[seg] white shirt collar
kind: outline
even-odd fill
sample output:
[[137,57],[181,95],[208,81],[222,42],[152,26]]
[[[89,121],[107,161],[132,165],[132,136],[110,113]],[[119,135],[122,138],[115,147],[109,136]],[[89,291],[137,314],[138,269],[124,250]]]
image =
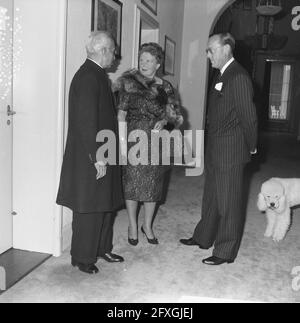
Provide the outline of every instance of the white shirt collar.
[[232,57],[222,68],[220,71],[221,75],[223,75],[223,74],[229,65],[234,61],[234,57]]
[[94,60],[90,58],[86,58],[88,59],[95,63],[96,64],[103,69],[103,68],[99,63]]

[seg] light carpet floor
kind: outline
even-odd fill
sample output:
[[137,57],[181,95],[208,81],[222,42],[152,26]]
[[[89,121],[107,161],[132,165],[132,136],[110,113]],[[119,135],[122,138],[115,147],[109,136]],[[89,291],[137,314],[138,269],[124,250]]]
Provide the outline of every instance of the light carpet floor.
[[[262,182],[272,176],[285,177],[300,177],[300,164],[299,160],[300,144],[297,144],[298,153],[292,158],[287,159],[278,154],[269,155],[252,177],[247,208],[247,218],[244,235],[238,257],[232,265],[210,266],[202,264],[201,259],[211,255],[211,250],[201,250],[196,247],[187,247],[180,244],[178,239],[190,237],[196,224],[200,218],[201,200],[203,189],[204,176],[196,177],[186,177],[183,168],[178,167],[173,169],[166,202],[160,208],[154,224],[154,229],[160,243],[156,246],[150,245],[140,233],[138,246],[132,247],[127,242],[127,216],[125,210],[120,211],[115,221],[114,236],[114,252],[124,256],[125,263],[110,264],[100,259],[97,264],[101,270],[98,275],[89,276],[70,266],[69,250],[65,251],[61,257],[57,258],[52,257],[17,284],[0,296],[0,302],[67,302],[144,303],[151,302],[155,303],[166,302],[178,303],[223,302],[300,302],[300,285],[297,276],[300,276],[300,241],[300,208],[294,210],[293,223],[285,239],[278,244],[263,236],[266,224],[265,216],[256,209],[256,197]],[[143,219],[143,210],[141,210],[140,225]],[[284,146],[291,154],[296,154]]]

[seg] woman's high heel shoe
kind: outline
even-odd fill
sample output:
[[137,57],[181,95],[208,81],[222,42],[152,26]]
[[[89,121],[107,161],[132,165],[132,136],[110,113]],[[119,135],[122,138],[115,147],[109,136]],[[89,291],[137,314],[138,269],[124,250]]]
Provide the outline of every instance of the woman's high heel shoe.
[[148,238],[142,226],[141,229],[141,230],[143,234],[144,234],[148,241],[148,243],[153,244],[159,244],[158,239],[155,237],[151,239]]
[[137,245],[139,241],[138,242],[138,238],[136,239],[130,238],[129,235],[129,228],[128,230],[128,243],[133,246],[136,246]]
[[128,243],[132,245],[132,246],[136,246],[138,243],[138,239],[133,239],[128,237]]

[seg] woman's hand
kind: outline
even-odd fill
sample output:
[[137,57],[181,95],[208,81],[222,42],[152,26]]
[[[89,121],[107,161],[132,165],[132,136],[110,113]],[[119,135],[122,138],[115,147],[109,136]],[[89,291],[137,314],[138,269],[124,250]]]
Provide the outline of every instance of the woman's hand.
[[154,127],[153,130],[159,131],[163,129],[163,128],[167,123],[167,121],[165,120],[161,120],[157,122]]

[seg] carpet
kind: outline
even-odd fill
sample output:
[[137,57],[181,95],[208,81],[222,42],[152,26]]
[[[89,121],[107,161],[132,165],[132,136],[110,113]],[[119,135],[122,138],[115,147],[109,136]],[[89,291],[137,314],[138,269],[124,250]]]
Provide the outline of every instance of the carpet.
[[[154,223],[154,231],[159,241],[159,245],[150,245],[139,230],[139,243],[135,248],[127,243],[127,215],[125,210],[121,210],[116,219],[114,229],[114,252],[126,258],[124,263],[108,263],[101,259],[97,264],[100,270],[99,274],[91,276],[82,273],[70,265],[69,249],[65,251],[61,257],[49,259],[12,288],[0,296],[0,302],[13,302],[116,303],[157,303],[212,302],[216,301],[223,302],[300,302],[300,296],[300,219],[300,207],[293,210],[293,223],[285,239],[277,244],[263,236],[266,224],[265,215],[256,209],[256,199],[262,182],[272,176],[285,177],[300,177],[299,155],[287,159],[277,153],[268,155],[267,159],[257,164],[249,182],[249,195],[246,212],[247,216],[244,235],[238,256],[234,263],[220,266],[208,266],[201,263],[202,259],[211,255],[212,250],[202,250],[195,246],[189,247],[180,244],[178,239],[190,237],[196,224],[201,216],[201,200],[203,191],[204,175],[199,177],[186,177],[182,167],[173,168],[165,203],[161,205]],[[139,227],[143,221],[143,207],[139,219]]]

